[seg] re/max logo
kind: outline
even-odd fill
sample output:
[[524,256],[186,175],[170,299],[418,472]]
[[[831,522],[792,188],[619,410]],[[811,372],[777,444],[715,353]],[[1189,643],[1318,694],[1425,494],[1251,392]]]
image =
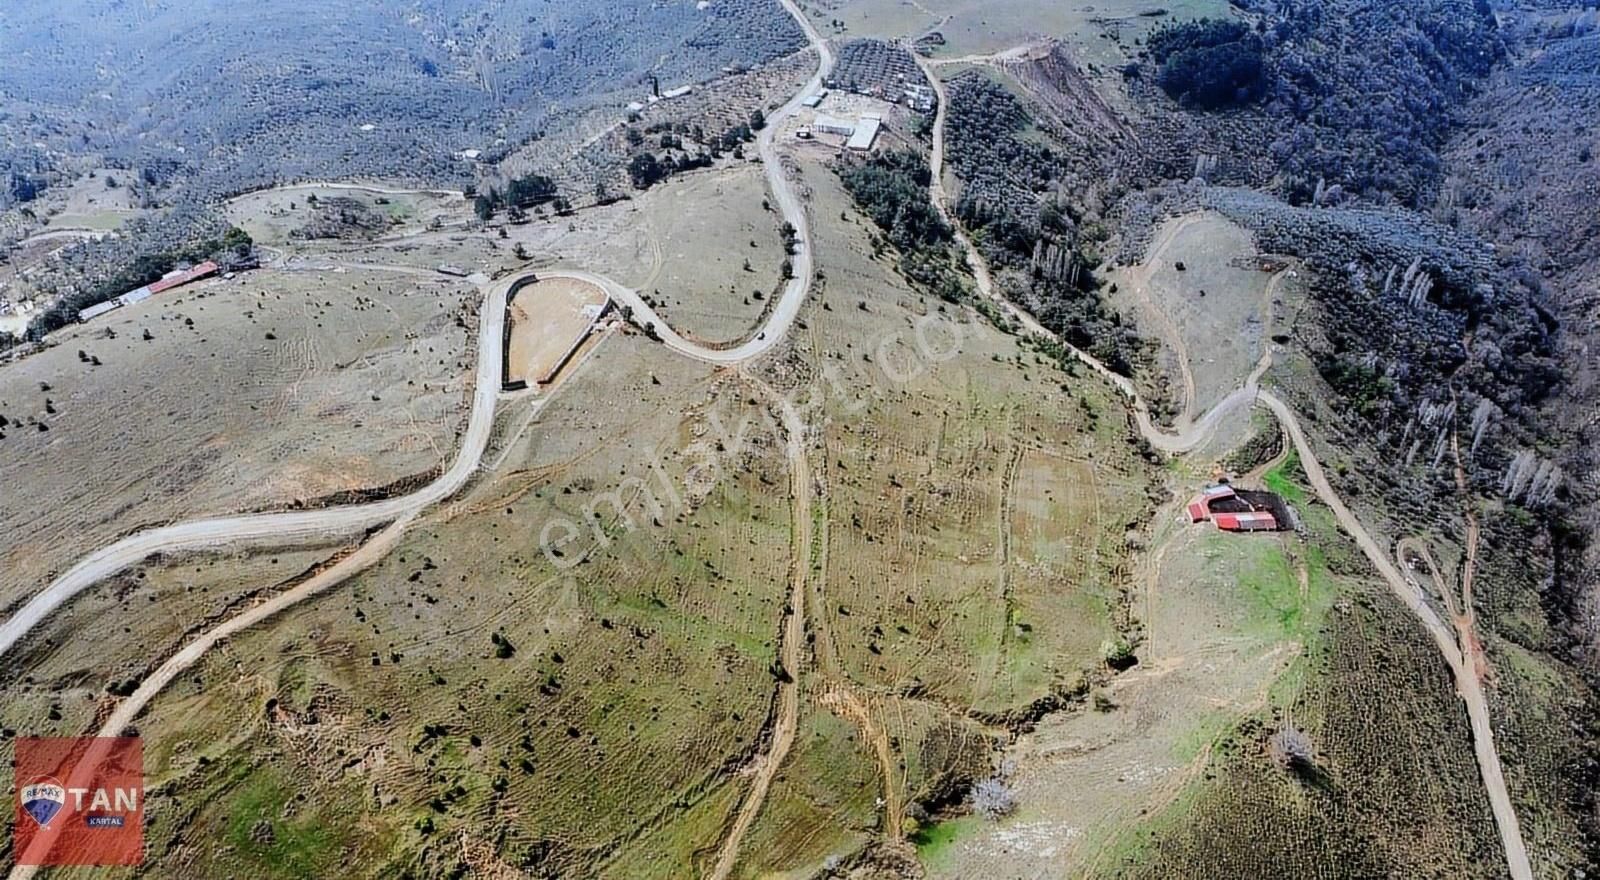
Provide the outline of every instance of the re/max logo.
[[84,865],[139,865],[143,858],[144,786],[142,742],[136,737],[20,737],[16,739],[14,768],[15,796],[10,855],[17,866]]

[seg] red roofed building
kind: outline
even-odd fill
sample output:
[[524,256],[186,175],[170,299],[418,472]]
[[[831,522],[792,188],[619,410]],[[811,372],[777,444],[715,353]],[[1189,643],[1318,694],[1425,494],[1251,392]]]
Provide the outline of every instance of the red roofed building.
[[1240,513],[1219,513],[1214,518],[1214,522],[1219,529],[1226,531],[1270,531],[1277,530],[1278,526],[1276,518],[1269,512],[1259,511]]
[[153,283],[148,286],[151,294],[157,294],[209,276],[216,273],[219,267],[214,262],[208,261],[202,263],[187,271],[172,273]]
[[1218,500],[1235,498],[1235,494],[1230,485],[1217,485],[1205,489],[1188,503],[1188,510],[1192,523],[1204,522],[1211,519],[1210,505]]
[[1277,509],[1287,510],[1281,499],[1271,493],[1247,491],[1238,493],[1229,485],[1224,484],[1205,488],[1188,503],[1187,511],[1192,523],[1212,521],[1219,530],[1240,532],[1275,531],[1283,527]]

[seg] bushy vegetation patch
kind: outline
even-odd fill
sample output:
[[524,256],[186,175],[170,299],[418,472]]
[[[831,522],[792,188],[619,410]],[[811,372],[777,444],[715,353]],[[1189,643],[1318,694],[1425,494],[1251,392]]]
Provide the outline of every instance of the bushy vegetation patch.
[[921,156],[910,150],[876,153],[864,161],[843,163],[838,169],[842,182],[859,207],[883,232],[878,244],[881,252],[891,245],[899,254],[901,271],[913,283],[947,301],[956,302],[966,297],[966,286],[961,277],[952,231],[931,202],[928,188],[932,173]]
[[[1157,84],[1187,107],[1204,111],[1258,103],[1267,116],[1252,127],[1277,133],[1269,149],[1282,191],[1294,201],[1307,201],[1337,185],[1338,192],[1420,207],[1432,204],[1442,167],[1439,155],[1463,104],[1506,52],[1490,5],[1472,0],[1425,0],[1376,4],[1355,0],[1246,0],[1235,4],[1253,15],[1250,21],[1208,19],[1166,27],[1154,33],[1147,45]],[[1226,142],[1226,123],[1218,119],[1218,146]]]
[[1101,261],[1095,249],[1104,235],[1098,224],[1085,222],[1078,193],[1069,189],[1063,175],[1071,163],[1055,147],[1032,134],[1032,119],[1026,108],[1006,88],[975,72],[958,77],[951,86],[947,144],[950,164],[964,182],[957,211],[995,272],[1004,295],[1026,307],[1043,324],[1075,346],[1091,352],[1118,371],[1131,373],[1143,346],[1137,335],[1101,303],[1092,269]]
[[779,5],[769,0],[721,0],[707,4],[617,0],[597,4],[515,0],[487,5],[466,0],[428,0],[400,5],[374,0],[327,4],[272,0],[243,5],[212,0],[151,4],[136,15],[103,0],[65,0],[40,8],[37,15],[0,19],[0,42],[30,62],[0,68],[0,88],[10,117],[0,121],[0,190],[7,190],[4,157],[18,144],[39,144],[64,154],[102,153],[124,168],[166,163],[181,171],[163,177],[187,196],[231,194],[291,180],[374,177],[463,187],[475,177],[475,165],[458,157],[466,149],[482,150],[481,161],[492,164],[604,102],[614,104],[623,93],[642,98],[648,73],[665,83],[699,82],[717,76],[723,68],[763,64],[803,48],[804,34]]
[[1209,110],[1252,102],[1265,93],[1267,86],[1262,40],[1240,21],[1203,19],[1161,28],[1152,34],[1148,43],[1150,53],[1159,66],[1158,82],[1167,93],[1185,104]]

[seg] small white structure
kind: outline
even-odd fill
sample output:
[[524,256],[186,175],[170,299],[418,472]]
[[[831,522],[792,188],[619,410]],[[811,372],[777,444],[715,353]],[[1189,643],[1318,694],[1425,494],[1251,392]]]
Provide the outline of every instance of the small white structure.
[[79,322],[86,322],[92,319],[121,307],[121,303],[113,299],[92,306],[79,312]]
[[816,118],[813,127],[818,132],[848,137],[854,134],[857,126],[845,120],[820,113]]
[[116,302],[123,306],[132,305],[150,298],[153,294],[150,288],[148,286],[123,294],[116,299]]

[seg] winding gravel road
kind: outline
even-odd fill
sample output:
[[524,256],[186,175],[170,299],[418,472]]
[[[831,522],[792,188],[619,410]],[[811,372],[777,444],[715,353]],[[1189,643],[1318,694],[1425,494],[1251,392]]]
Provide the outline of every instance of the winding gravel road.
[[[525,272],[485,285],[478,330],[478,358],[471,415],[452,468],[418,492],[384,501],[321,510],[256,514],[200,520],[136,533],[86,557],[38,593],[0,626],[0,658],[4,658],[21,638],[69,600],[100,581],[156,553],[184,551],[221,546],[285,544],[352,535],[381,526],[387,526],[349,554],[296,587],[234,617],[192,641],[145,679],[132,695],[120,702],[98,732],[103,737],[120,735],[158,693],[221,640],[257,624],[375,564],[395,546],[421,511],[456,494],[479,468],[491,434],[500,390],[504,325],[509,292],[525,279],[563,277],[595,283],[633,311],[637,323],[651,326],[666,346],[688,357],[711,364],[733,365],[761,356],[783,339],[793,324],[815,278],[815,267],[804,205],[789,179],[776,147],[776,132],[818,88],[834,56],[793,0],[781,0],[785,8],[802,27],[818,55],[819,69],[791,100],[772,114],[758,141],[758,152],[782,217],[796,229],[792,276],[764,325],[747,342],[728,350],[709,349],[682,338],[634,291],[606,277],[577,270]],[[746,826],[760,810],[765,792],[763,786],[745,799]],[[788,728],[793,729],[798,710],[797,694],[790,694],[784,705]],[[729,869],[736,858],[741,834],[734,834],[723,846]],[[349,184],[306,184],[398,194],[403,191]],[[87,775],[102,756],[89,753],[72,779]],[[10,873],[11,880],[29,880],[37,869],[19,864]],[[785,641],[798,646],[795,616],[791,616]],[[775,750],[770,760],[781,763],[783,750]]]
[[88,556],[57,578],[0,626],[0,658],[4,658],[17,641],[68,600],[107,577],[157,553],[184,551],[213,547],[303,543],[322,538],[348,536],[414,513],[458,492],[477,468],[490,437],[501,379],[502,337],[509,290],[525,276],[515,276],[487,285],[479,319],[479,354],[470,419],[452,468],[415,493],[381,501],[316,510],[256,514],[199,520],[138,532]]
[[[92,585],[156,553],[184,551],[221,546],[301,543],[332,537],[350,536],[422,510],[455,494],[478,468],[492,429],[500,384],[503,354],[500,346],[509,291],[519,282],[536,276],[531,271],[486,284],[479,322],[479,348],[473,401],[467,428],[454,464],[447,472],[416,493],[382,501],[320,510],[245,515],[201,520],[138,532],[90,555],[47,586],[0,626],[0,658],[4,658],[21,638],[62,605]],[[574,270],[540,272],[537,278],[564,277],[595,283],[633,311],[638,324],[652,325],[664,344],[683,355],[708,363],[731,366],[761,356],[782,340],[793,324],[815,278],[815,268],[806,212],[776,149],[775,134],[783,121],[797,112],[805,98],[820,89],[822,77],[832,62],[832,52],[796,6],[788,0],[783,4],[805,30],[819,56],[819,68],[797,94],[770,117],[758,140],[758,150],[780,213],[797,231],[792,275],[763,327],[742,345],[726,350],[709,349],[683,338],[632,289],[597,274]],[[356,184],[315,183],[298,185],[401,194],[407,191]]]
[[1130,379],[1114,372],[1091,355],[1072,346],[997,292],[983,257],[951,214],[942,178],[947,92],[932,63],[912,52],[939,99],[932,132],[930,196],[936,208],[953,229],[982,294],[993,301],[1027,331],[1060,344],[1076,358],[1114,385],[1130,401],[1140,434],[1155,448],[1174,455],[1190,452],[1207,442],[1223,419],[1242,407],[1258,403],[1271,410],[1292,440],[1313,489],[1370,560],[1393,593],[1409,609],[1432,638],[1455,678],[1457,693],[1466,705],[1476,758],[1506,855],[1508,871],[1514,880],[1533,880],[1531,865],[1494,741],[1487,700],[1480,680],[1456,642],[1453,631],[1405,577],[1332,488],[1295,414],[1285,403],[1258,384],[1271,364],[1271,346],[1264,345],[1263,355],[1242,386],[1212,407],[1205,415],[1170,434],[1153,425],[1147,405]]

